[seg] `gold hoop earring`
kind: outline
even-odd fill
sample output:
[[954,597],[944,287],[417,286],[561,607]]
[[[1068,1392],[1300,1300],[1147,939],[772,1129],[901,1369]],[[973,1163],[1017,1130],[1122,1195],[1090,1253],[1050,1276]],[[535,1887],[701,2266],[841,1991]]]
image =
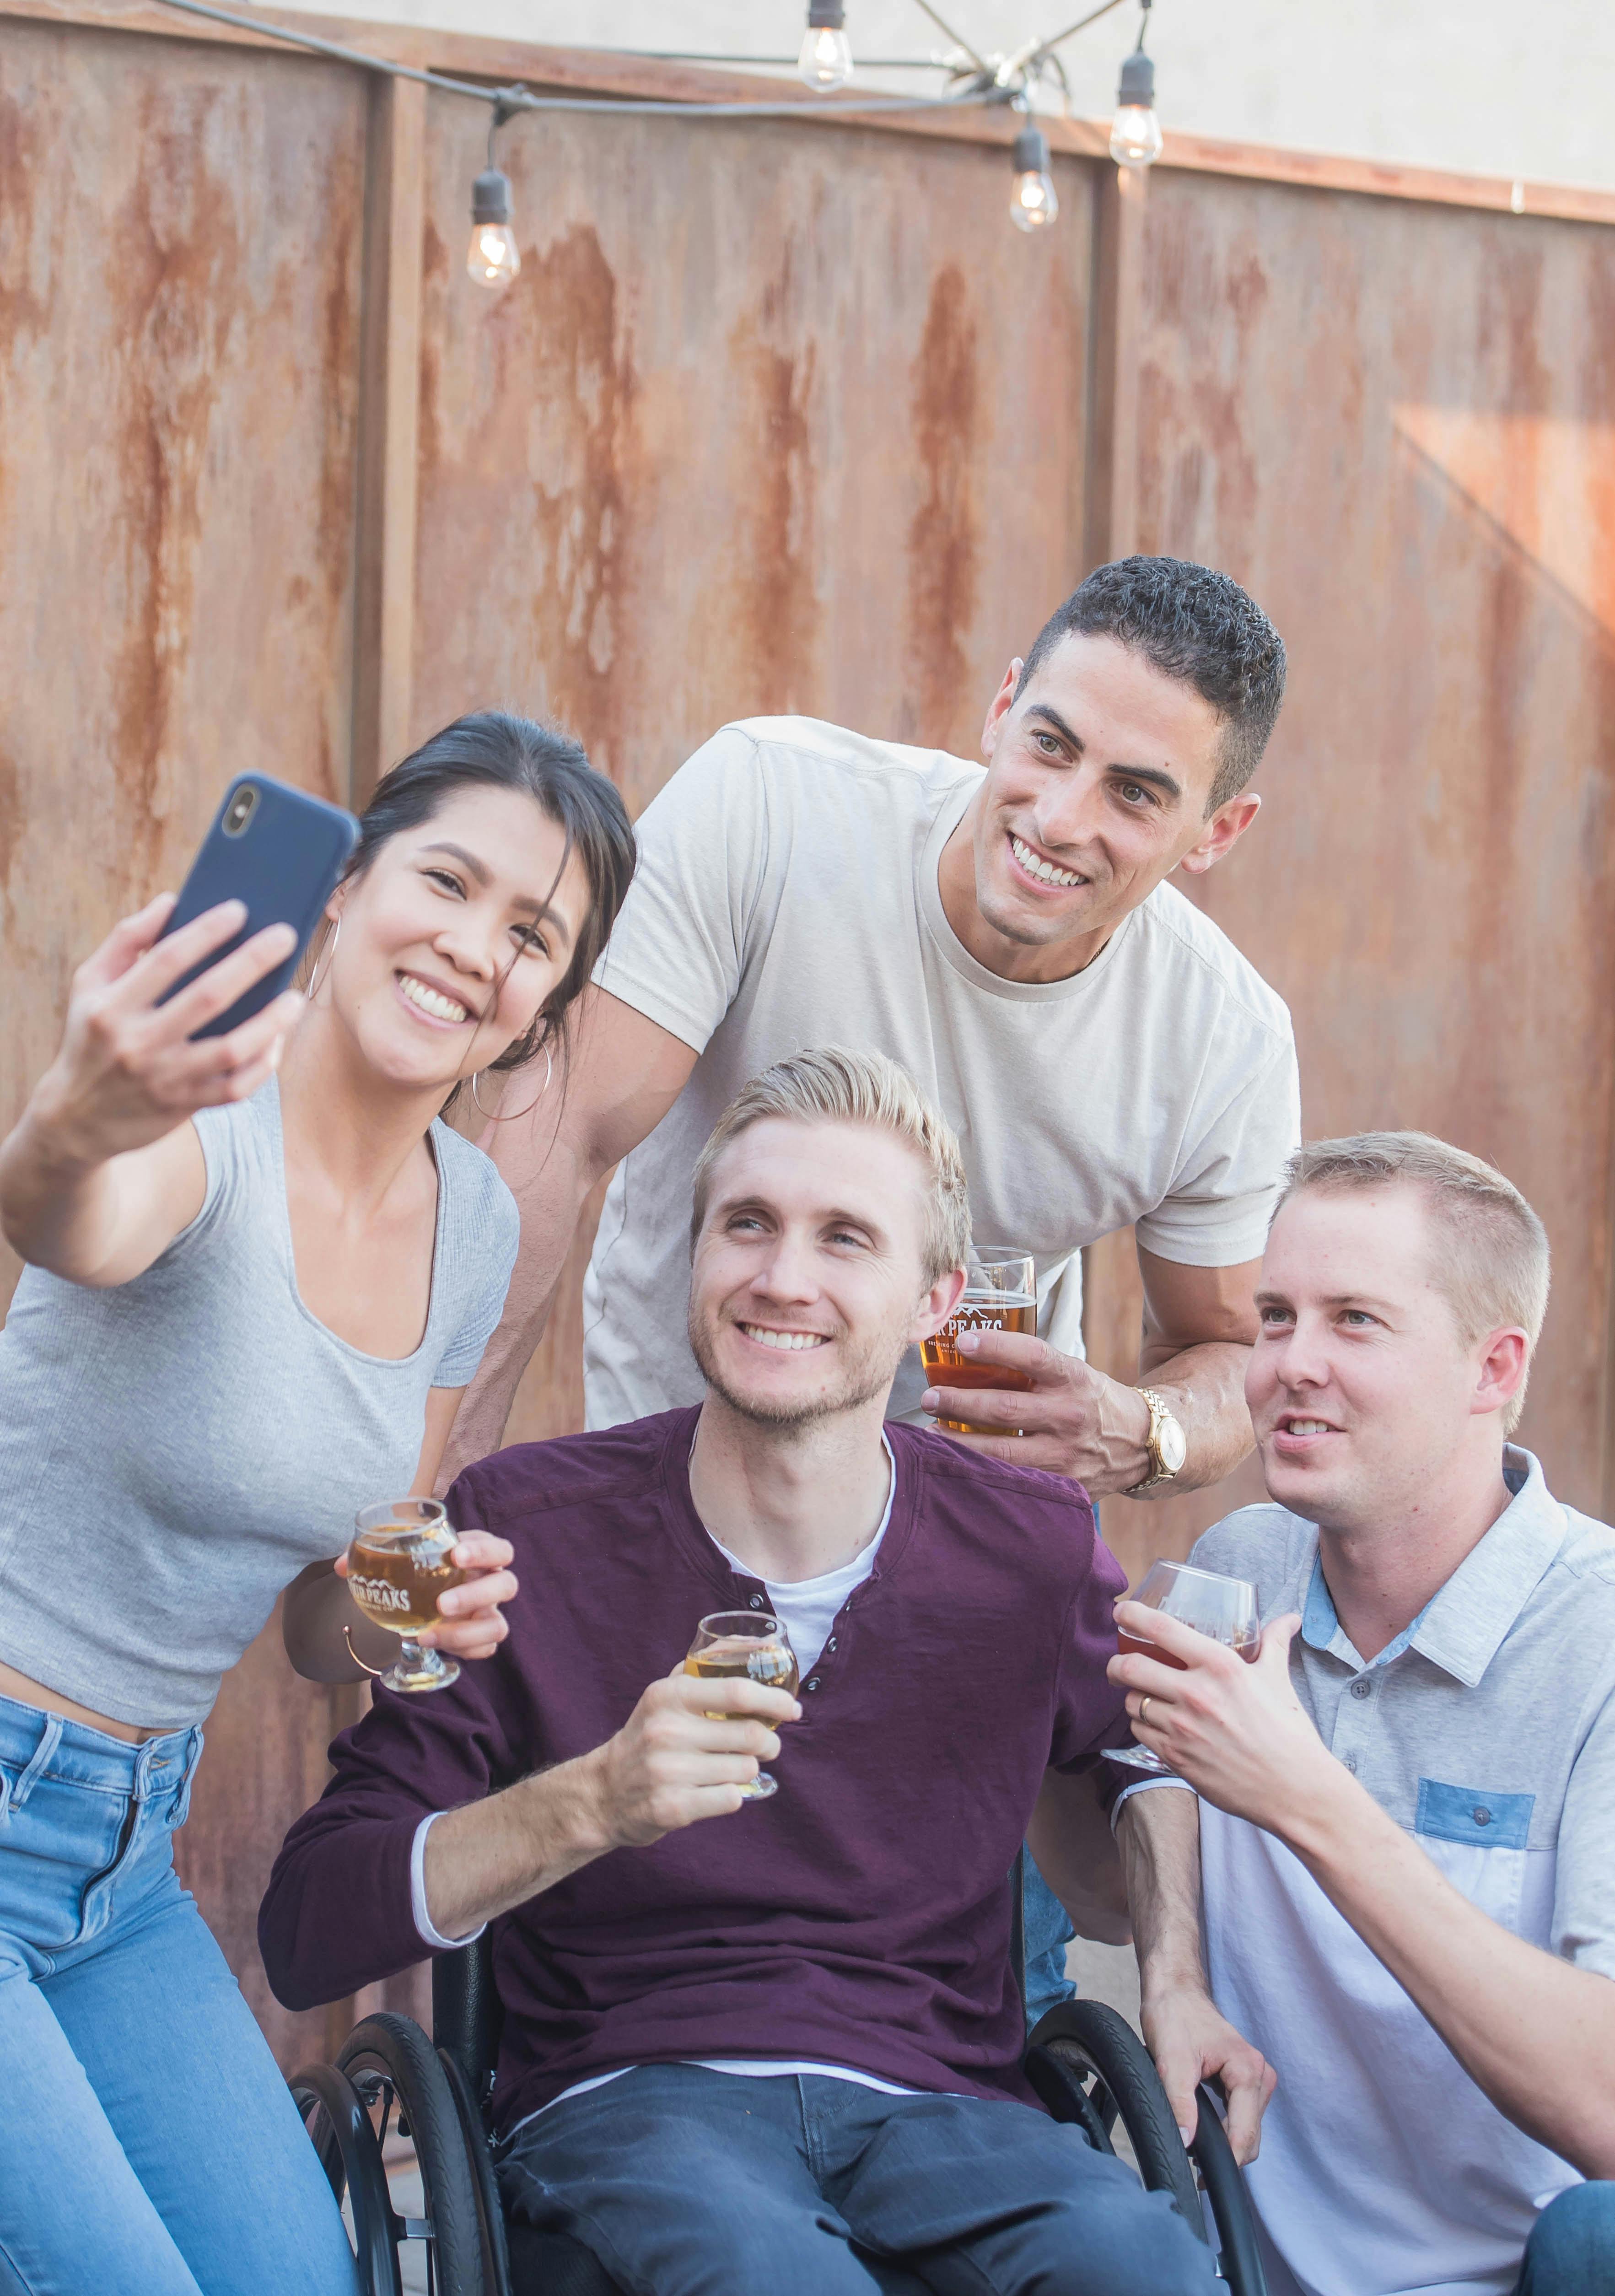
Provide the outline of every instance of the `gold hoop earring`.
[[340,913],[332,923],[327,939],[322,947],[306,996],[308,1002],[312,1004],[329,975],[340,935],[341,917]]
[[553,1076],[553,1058],[547,1040],[545,1045],[546,1070],[544,1084],[527,1109],[504,1114],[488,1111],[481,1103],[477,1089],[477,1081],[482,1070],[474,1071],[471,1080],[471,1096],[476,1108],[491,1122],[512,1120],[531,1114],[548,1090]]

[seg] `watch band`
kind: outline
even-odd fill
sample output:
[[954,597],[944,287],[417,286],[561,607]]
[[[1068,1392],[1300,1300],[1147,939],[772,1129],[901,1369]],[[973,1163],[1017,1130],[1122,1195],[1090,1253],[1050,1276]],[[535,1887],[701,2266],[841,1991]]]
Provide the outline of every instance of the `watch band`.
[[1129,1489],[1127,1496],[1136,1496],[1175,1480],[1182,1468],[1168,1468],[1165,1464],[1161,1446],[1162,1423],[1172,1418],[1168,1405],[1158,1392],[1141,1387],[1138,1391],[1148,1406],[1150,1413],[1148,1440],[1150,1472],[1144,1479]]

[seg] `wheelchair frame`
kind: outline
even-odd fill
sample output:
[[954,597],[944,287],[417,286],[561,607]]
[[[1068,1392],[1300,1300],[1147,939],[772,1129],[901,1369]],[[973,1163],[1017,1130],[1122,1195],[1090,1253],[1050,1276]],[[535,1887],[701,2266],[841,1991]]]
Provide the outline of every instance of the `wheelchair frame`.
[[[506,2226],[494,2179],[487,2119],[503,2019],[487,1936],[433,1962],[433,2038],[398,2013],[380,2012],[357,2025],[333,2064],[304,2069],[289,2084],[338,2200],[348,2195],[364,2296],[403,2296],[398,2247],[409,2239],[426,2243],[428,2287],[434,2296],[512,2296],[512,2260],[521,2296],[622,2296],[593,2252],[567,2235]],[[1152,2059],[1127,2021],[1105,2005],[1079,1998],[1050,2010],[1029,2037],[1022,2063],[1029,2083],[1054,2120],[1078,2125],[1095,2149],[1115,2155],[1113,2131],[1119,2121],[1146,2189],[1161,2190],[1207,2245],[1201,2187],[1217,2232],[1219,2272],[1233,2296],[1267,2296],[1250,2204],[1209,2088],[1200,2087],[1197,2129],[1186,2151]],[[420,2219],[401,2218],[392,2208],[381,2151],[390,2126],[414,2139],[427,2214]],[[1017,1918],[1014,1964],[1024,1967]]]

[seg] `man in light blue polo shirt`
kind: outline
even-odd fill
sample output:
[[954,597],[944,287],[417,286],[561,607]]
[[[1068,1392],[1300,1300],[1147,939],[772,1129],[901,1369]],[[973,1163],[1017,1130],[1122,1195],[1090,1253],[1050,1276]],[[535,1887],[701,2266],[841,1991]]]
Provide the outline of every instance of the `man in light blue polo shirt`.
[[1181,2120],[1191,2122],[1195,2080],[1221,2076],[1258,2217],[1272,2296],[1587,2296],[1615,2290],[1615,1533],[1554,1501],[1534,1457],[1510,1444],[1548,1292],[1547,1239],[1525,1200],[1490,1166],[1419,1134],[1376,1134],[1308,1148],[1296,1159],[1268,1240],[1247,1393],[1272,1503],[1242,1510],[1203,1537],[1192,1562],[1256,1583],[1267,1631],[1253,1667],[1162,1614],[1124,1603],[1118,1618],[1180,1663],[1117,1659],[1138,1735],[1198,1791],[1131,1789],[1120,1823],[1139,1939],[1145,2031]]

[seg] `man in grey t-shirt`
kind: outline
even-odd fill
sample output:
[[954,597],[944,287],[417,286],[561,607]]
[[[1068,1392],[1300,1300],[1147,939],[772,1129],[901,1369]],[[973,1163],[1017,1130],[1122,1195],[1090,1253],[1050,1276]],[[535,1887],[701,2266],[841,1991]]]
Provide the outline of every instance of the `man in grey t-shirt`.
[[[1081,1480],[1094,1496],[1214,1483],[1250,1448],[1241,1382],[1254,1325],[1250,1299],[1277,1177],[1299,1128],[1294,1047],[1286,1008],[1204,914],[1164,881],[1211,868],[1254,821],[1260,800],[1248,789],[1283,696],[1284,649],[1267,617],[1226,576],[1173,560],[1131,559],[1091,575],[1006,674],[987,715],[980,767],[799,719],[727,727],[677,773],[639,822],[640,867],[580,1029],[564,1098],[522,1077],[488,1144],[522,1209],[522,1244],[505,1314],[452,1439],[454,1467],[496,1447],[590,1188],[616,1165],[585,1293],[588,1424],[605,1426],[698,1398],[701,1384],[685,1335],[689,1174],[715,1116],[747,1078],[796,1048],[834,1041],[896,1057],[944,1110],[963,1142],[976,1239],[1035,1256],[1041,1337],[982,1333],[977,1357],[1030,1374],[1033,1393],[928,1391],[917,1361],[900,1376],[891,1408],[994,1423],[1004,1432],[961,1440]],[[1081,1361],[1079,1252],[1086,1243],[1134,1223],[1147,1305],[1142,1388],[1103,1377]]]

